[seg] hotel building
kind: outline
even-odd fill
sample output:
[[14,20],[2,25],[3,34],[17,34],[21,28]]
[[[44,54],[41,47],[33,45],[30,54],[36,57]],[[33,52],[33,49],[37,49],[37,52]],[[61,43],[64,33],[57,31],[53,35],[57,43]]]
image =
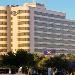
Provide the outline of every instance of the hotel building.
[[66,17],[65,13],[49,10],[47,10],[43,4],[35,3],[26,3],[22,6],[17,6],[19,5],[13,6],[14,5],[8,6],[10,5],[6,6],[0,6],[0,53],[7,52],[13,50],[11,51],[15,52],[19,49],[23,49],[31,52],[43,52],[45,50],[69,50],[67,51],[71,50],[74,51],[75,49],[75,22],[74,20],[70,20],[66,19]]

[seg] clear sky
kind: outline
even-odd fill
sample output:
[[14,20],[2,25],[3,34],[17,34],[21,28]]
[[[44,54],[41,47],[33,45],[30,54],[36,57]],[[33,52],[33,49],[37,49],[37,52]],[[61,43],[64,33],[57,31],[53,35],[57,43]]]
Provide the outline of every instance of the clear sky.
[[[52,10],[66,13],[67,19],[75,19],[75,0],[35,0],[35,2],[41,3],[45,5],[47,9],[48,9]],[[15,5],[22,5],[27,2],[32,2],[32,0],[0,0],[0,4],[1,6],[4,5],[12,5],[10,4]]]

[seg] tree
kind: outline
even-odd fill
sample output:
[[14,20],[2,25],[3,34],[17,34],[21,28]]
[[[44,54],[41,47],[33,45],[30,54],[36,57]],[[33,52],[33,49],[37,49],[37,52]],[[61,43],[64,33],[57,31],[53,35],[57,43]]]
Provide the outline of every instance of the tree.
[[15,54],[16,58],[16,62],[18,67],[25,65],[26,65],[27,61],[26,56],[27,58],[27,52],[23,50],[18,50]]
[[21,66],[29,66],[27,67],[33,66],[34,62],[34,58],[33,54],[29,53],[28,52],[21,49],[22,50],[18,50],[16,53],[10,52],[9,52],[5,55],[2,56],[2,60],[3,64],[4,65],[9,67],[14,66],[18,68]]
[[67,64],[67,60],[60,58],[62,57],[56,56],[58,57],[54,57],[49,59],[44,63],[46,63],[45,66],[47,67],[56,68],[60,70],[64,70],[62,69],[66,70],[68,65]]
[[28,53],[27,58],[27,66],[29,67],[33,67],[35,65],[34,60],[34,55],[30,53]]
[[28,67],[32,66],[34,61],[34,57],[33,54],[29,53],[28,52],[21,49],[22,50],[18,50],[15,55],[16,55],[16,58],[18,67],[21,66],[28,66]]
[[2,56],[3,67],[4,66],[5,66],[9,68],[14,68],[14,67],[18,69],[20,67],[22,67],[26,69],[28,68],[29,71],[29,68],[33,67],[35,63],[34,62],[34,55],[30,53],[27,52],[27,51],[20,49],[22,50],[18,50],[16,53],[10,52],[9,52],[5,55]]
[[15,64],[16,60],[15,55],[13,52],[8,52],[7,54],[2,56],[2,62],[4,66],[11,67],[16,66],[16,62]]

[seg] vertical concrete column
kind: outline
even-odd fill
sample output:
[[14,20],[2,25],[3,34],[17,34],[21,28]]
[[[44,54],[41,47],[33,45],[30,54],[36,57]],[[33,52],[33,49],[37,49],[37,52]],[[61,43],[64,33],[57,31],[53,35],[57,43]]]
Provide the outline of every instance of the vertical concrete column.
[[11,51],[11,7],[9,6],[6,7],[7,11],[7,52]]
[[34,13],[33,9],[30,9],[30,52],[33,53],[34,51]]

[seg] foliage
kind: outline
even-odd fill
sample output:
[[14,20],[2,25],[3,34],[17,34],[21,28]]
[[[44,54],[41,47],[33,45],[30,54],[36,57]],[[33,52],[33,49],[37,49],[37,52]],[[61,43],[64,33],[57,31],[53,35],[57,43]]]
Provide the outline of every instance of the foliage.
[[16,66],[16,62],[15,64],[16,59],[14,53],[10,52],[8,52],[7,55],[3,55],[2,58],[3,59],[2,62],[4,66],[13,67],[11,66]]
[[[10,52],[9,52],[5,55],[1,56],[2,58],[0,61],[0,66],[3,66],[11,68],[19,68],[21,66],[24,68],[32,68],[30,67],[37,69],[43,70],[44,68],[53,67],[51,68],[56,68],[62,70],[68,71],[70,73],[73,71],[75,71],[75,62],[74,58],[75,56],[71,55],[70,54],[66,56],[66,55],[63,54],[58,56],[50,57],[46,57],[43,55],[44,56],[39,56],[36,54],[32,54],[26,51],[21,49],[22,50],[17,50],[17,52],[16,53]],[[68,58],[69,56],[69,60]]]
[[50,67],[54,68],[54,67],[58,69],[65,69],[66,71],[67,67],[67,60],[60,58],[62,57],[56,56],[58,57],[53,57],[49,59],[45,62],[46,64],[45,65],[46,67]]
[[33,54],[29,53],[28,52],[21,49],[22,50],[18,50],[15,54],[13,52],[9,52],[5,55],[2,56],[2,58],[3,66],[12,67],[17,67],[17,68],[21,66],[25,66],[26,68],[26,66],[30,67],[34,65],[34,58]]
[[44,64],[45,66],[45,61],[48,59],[46,57],[42,55],[43,56],[39,56],[36,54],[34,54],[35,67],[35,68],[40,69],[41,69],[45,68]]
[[16,62],[18,67],[24,65],[26,65],[27,61],[26,56],[27,58],[27,52],[23,50],[18,50],[15,54],[16,58]]

